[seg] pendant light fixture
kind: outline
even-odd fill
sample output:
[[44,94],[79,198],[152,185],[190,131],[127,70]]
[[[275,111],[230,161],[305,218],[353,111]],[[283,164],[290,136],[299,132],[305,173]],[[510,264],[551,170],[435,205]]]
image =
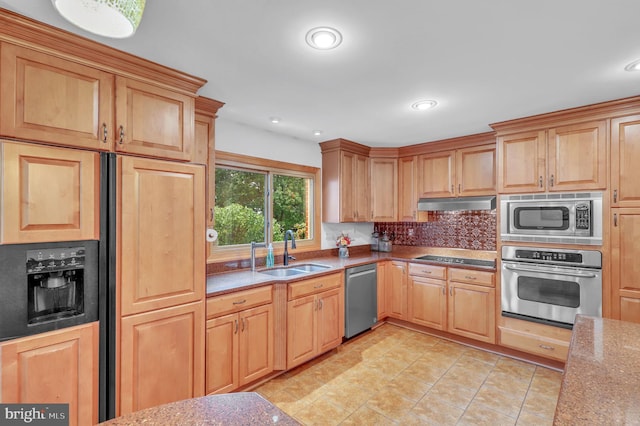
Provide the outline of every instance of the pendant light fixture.
[[64,18],[73,24],[87,31],[101,36],[113,38],[124,38],[132,36],[135,32],[141,20],[146,0],[52,0],[53,6]]

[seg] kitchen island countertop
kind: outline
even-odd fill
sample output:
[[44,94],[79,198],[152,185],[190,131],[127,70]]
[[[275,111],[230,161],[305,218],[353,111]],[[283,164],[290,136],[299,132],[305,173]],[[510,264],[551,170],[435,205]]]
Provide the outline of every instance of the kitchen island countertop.
[[578,315],[573,330],[569,352],[555,414],[554,425],[619,424],[639,424],[640,417],[640,324],[609,319],[597,318]]

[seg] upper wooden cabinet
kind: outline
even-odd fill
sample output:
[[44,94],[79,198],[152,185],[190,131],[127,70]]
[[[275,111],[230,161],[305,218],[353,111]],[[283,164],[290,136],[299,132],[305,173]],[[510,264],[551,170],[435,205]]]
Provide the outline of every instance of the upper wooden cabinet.
[[2,199],[1,208],[2,231],[0,240],[2,244],[99,239],[99,153],[10,142],[2,142],[0,146]]
[[115,149],[119,152],[186,161],[190,161],[193,155],[194,137],[194,98],[171,90],[127,78],[116,76],[116,120]]
[[498,172],[499,192],[504,193],[589,190],[594,189],[606,189],[607,177],[607,153],[606,120],[596,120],[587,122],[543,129],[502,135],[498,136]]
[[322,155],[322,221],[331,223],[350,222],[366,222],[371,220],[369,152],[369,147],[342,139],[331,140],[320,144]]
[[[463,147],[453,150],[448,150],[426,153],[417,156],[417,196],[427,198],[490,195],[496,193],[495,143]],[[449,146],[468,143],[467,140],[478,139],[486,141],[490,139],[489,135],[482,134],[464,138],[448,140]]]
[[395,158],[370,158],[371,192],[371,221],[387,222],[394,222],[398,220],[397,214],[398,196],[398,160]]
[[407,157],[402,157],[398,159],[398,221],[416,221],[417,217],[417,204],[418,200],[417,187],[417,156],[411,156]]
[[611,120],[611,207],[640,207],[640,115],[634,115]]
[[66,145],[102,150],[111,150],[113,145],[114,117],[114,78],[113,74],[48,54],[6,43],[1,43],[0,80],[0,131],[2,135],[22,139],[58,143]]
[[205,185],[204,166],[135,157],[118,156],[120,177],[118,219],[120,226],[117,255],[118,281],[121,315],[127,315],[202,300],[205,292],[205,217],[204,201]]

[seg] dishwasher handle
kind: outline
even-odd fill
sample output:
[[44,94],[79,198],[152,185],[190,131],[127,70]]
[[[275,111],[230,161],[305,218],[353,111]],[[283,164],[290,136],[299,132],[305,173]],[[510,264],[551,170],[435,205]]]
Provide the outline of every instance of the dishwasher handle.
[[345,279],[347,279],[373,273],[376,274],[377,270],[376,263],[372,264],[367,264],[359,266],[352,267],[345,269]]

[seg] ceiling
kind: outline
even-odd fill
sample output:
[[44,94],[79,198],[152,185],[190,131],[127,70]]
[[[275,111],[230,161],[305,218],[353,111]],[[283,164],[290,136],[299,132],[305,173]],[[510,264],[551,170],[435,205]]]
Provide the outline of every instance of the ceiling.
[[[302,143],[312,143],[341,137],[371,146],[402,146],[489,131],[488,124],[602,101],[640,95],[640,72],[624,72],[625,65],[640,58],[640,2],[636,0],[482,0],[404,0],[400,1],[380,0],[190,0],[186,1],[148,0],[140,27],[132,38],[119,40],[94,36],[71,25],[56,13],[50,0],[0,0],[1,7],[208,80],[199,93],[226,103],[219,113],[220,120],[228,120],[297,138]],[[333,51],[318,51],[305,45],[305,33],[315,26],[332,26],[343,33],[343,43]],[[409,107],[418,99],[436,99],[440,104],[433,110],[418,112]],[[274,115],[282,120],[276,125],[269,121]],[[311,133],[316,129],[323,130],[319,137]]]

